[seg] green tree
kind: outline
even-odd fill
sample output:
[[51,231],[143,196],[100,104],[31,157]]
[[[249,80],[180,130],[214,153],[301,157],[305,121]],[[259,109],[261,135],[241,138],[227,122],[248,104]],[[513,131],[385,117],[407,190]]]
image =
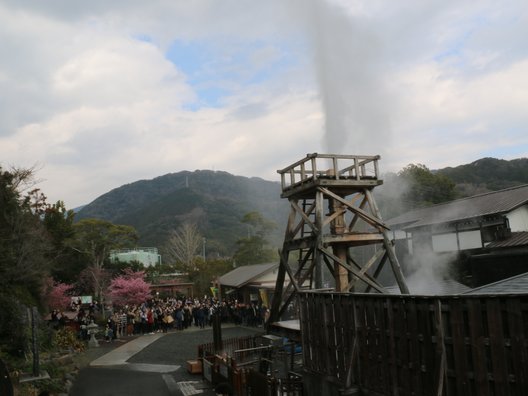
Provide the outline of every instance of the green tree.
[[31,196],[22,194],[23,187],[32,182],[33,174],[32,170],[20,170],[4,171],[0,167],[0,290],[14,294],[23,294],[38,301],[39,297],[38,292],[41,288],[43,277],[47,274],[51,263],[49,255],[51,249],[50,242],[50,237],[40,219],[40,213],[32,208]]
[[57,201],[57,203],[51,205],[47,205],[43,212],[43,217],[42,221],[52,238],[52,242],[55,246],[56,250],[59,255],[68,249],[67,243],[73,236],[75,231],[73,226],[74,220],[74,214],[73,210],[67,210],[63,201]]
[[274,223],[266,219],[258,212],[248,212],[240,221],[247,225],[247,236],[239,239],[237,242],[237,249],[234,255],[234,259],[237,265],[259,264],[277,260],[277,253],[270,246],[267,238],[276,226]]
[[404,183],[407,188],[402,197],[404,203],[407,210],[418,208],[449,201],[456,198],[455,183],[446,176],[439,174],[435,174],[428,169],[425,165],[419,164],[410,164],[398,173],[399,180]]
[[50,236],[53,249],[50,256],[54,263],[51,269],[51,274],[55,280],[66,283],[76,283],[79,274],[85,267],[85,262],[76,250],[71,248],[73,238],[75,234],[74,223],[74,214],[73,210],[67,210],[63,201],[58,201],[54,204],[45,206],[42,216],[42,221]]
[[167,274],[173,274],[178,271],[176,265],[172,263],[159,263],[153,266],[149,266],[145,268],[146,280],[151,283],[155,284],[159,283],[161,276]]
[[218,277],[232,270],[232,260],[220,259],[209,260],[205,261],[199,257],[196,261],[196,266],[193,270],[189,272],[189,280],[194,283],[194,291],[197,296],[201,296],[206,295],[211,296],[210,288]]
[[[28,187],[33,185],[33,170],[21,169],[3,170],[0,166],[0,307],[0,349],[12,354],[24,354],[27,343],[26,332],[20,330],[24,328],[24,305],[38,305],[42,288],[50,267],[49,253],[51,249],[49,235],[40,220],[39,207],[32,206],[32,194],[24,194]],[[38,205],[46,204],[41,200]]]
[[108,259],[111,250],[123,248],[129,248],[136,245],[138,238],[137,232],[133,227],[125,225],[117,225],[105,220],[95,219],[84,219],[74,224],[75,234],[71,243],[71,247],[82,254],[88,262],[87,270],[92,277],[94,294],[97,298],[102,299],[104,290],[107,286],[103,280],[107,278],[104,275],[104,269],[105,263]]

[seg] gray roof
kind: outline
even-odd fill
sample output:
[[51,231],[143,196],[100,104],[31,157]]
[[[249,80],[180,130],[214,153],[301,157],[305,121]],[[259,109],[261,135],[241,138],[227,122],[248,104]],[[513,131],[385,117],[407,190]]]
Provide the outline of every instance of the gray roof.
[[500,294],[524,294],[528,293],[528,273],[524,273],[519,275],[499,281],[486,285],[476,288],[462,294],[493,294],[491,295]]
[[[426,278],[424,277],[419,280],[411,278],[406,281],[410,294],[417,295],[454,295],[463,293],[472,289],[452,279],[442,279]],[[391,286],[385,287],[389,294],[401,294],[399,287],[395,285]]]
[[244,285],[273,270],[280,265],[277,263],[267,263],[265,264],[261,264],[242,266],[236,268],[220,277],[219,280],[220,284],[224,286],[228,286],[238,288],[244,286]]
[[502,240],[494,241],[485,246],[488,248],[504,248],[524,246],[528,246],[528,232],[512,232],[510,237],[506,239]]
[[414,210],[403,214],[387,221],[388,225],[394,228],[411,228],[474,218],[482,216],[506,213],[511,211],[527,203],[528,201],[528,184],[493,192],[486,193],[424,208]]

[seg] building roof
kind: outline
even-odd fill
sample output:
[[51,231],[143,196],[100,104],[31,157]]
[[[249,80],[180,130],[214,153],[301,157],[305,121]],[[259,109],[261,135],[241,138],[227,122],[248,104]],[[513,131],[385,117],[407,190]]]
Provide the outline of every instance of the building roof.
[[491,295],[500,294],[524,294],[528,293],[528,272],[516,276],[499,281],[473,289],[462,294],[493,294]]
[[528,184],[498,191],[486,193],[424,208],[413,210],[391,219],[386,222],[393,228],[398,228],[403,229],[463,220],[483,216],[505,213],[509,212],[527,203],[528,201]]
[[506,248],[524,246],[528,246],[528,232],[512,232],[510,237],[506,239],[502,240],[494,241],[486,245],[487,248]]
[[228,286],[236,288],[239,288],[250,282],[271,271],[279,267],[279,263],[267,263],[265,264],[261,264],[242,266],[236,268],[220,277],[219,280],[220,284],[224,286]]
[[[467,286],[463,285],[463,284],[451,279],[423,278],[419,281],[411,279],[406,282],[410,292],[410,294],[417,295],[454,295],[463,293],[472,290]],[[401,294],[399,287],[396,285],[385,287],[385,288],[389,294]]]

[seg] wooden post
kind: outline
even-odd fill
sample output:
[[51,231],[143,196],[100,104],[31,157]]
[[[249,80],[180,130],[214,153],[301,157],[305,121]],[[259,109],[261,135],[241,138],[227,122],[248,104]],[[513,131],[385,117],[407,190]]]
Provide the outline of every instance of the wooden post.
[[30,310],[31,325],[32,343],[32,347],[33,363],[32,368],[34,377],[39,377],[40,375],[39,359],[38,340],[38,336],[37,315],[38,315],[36,307],[32,307]]
[[[345,207],[338,201],[330,198],[329,203],[329,209],[330,215],[338,213],[337,217],[331,222],[331,233],[334,235],[343,235],[346,227],[344,219],[344,215]],[[337,263],[334,263],[335,285],[336,291],[345,291],[349,282],[349,278],[347,269]],[[347,249],[346,245],[339,243],[332,245],[334,255],[346,263],[347,257]]]
[[[379,179],[378,156],[339,155],[314,153],[279,171],[282,180],[290,176],[291,184],[282,183],[281,197],[289,199],[291,208],[282,249],[280,255],[280,263],[273,301],[271,309],[270,322],[278,321],[287,304],[301,291],[307,289],[321,289],[328,287],[323,278],[328,269],[335,282],[335,290],[339,292],[353,291],[353,287],[360,291],[360,285],[381,293],[387,292],[376,279],[386,261],[389,260],[393,274],[403,295],[409,293],[388,232],[389,228],[382,220],[371,192],[373,188],[383,183]],[[370,259],[352,259],[352,254],[357,247],[371,246],[382,245]],[[301,176],[300,181],[293,177],[297,174]],[[328,161],[332,164],[328,170]]]

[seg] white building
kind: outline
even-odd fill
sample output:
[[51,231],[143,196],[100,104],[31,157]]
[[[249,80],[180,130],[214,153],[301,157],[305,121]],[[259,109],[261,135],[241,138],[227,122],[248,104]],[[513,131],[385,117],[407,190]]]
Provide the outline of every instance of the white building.
[[112,250],[110,253],[110,260],[114,261],[127,262],[140,262],[146,267],[152,266],[157,264],[161,264],[161,256],[158,252],[157,248],[149,247],[136,247],[138,248],[124,249]]
[[489,273],[476,283],[487,283],[520,273],[528,271],[528,185],[520,186],[461,199],[408,212],[387,221],[393,233],[397,253],[403,263],[410,257],[454,254],[463,259],[472,273],[479,268]]

